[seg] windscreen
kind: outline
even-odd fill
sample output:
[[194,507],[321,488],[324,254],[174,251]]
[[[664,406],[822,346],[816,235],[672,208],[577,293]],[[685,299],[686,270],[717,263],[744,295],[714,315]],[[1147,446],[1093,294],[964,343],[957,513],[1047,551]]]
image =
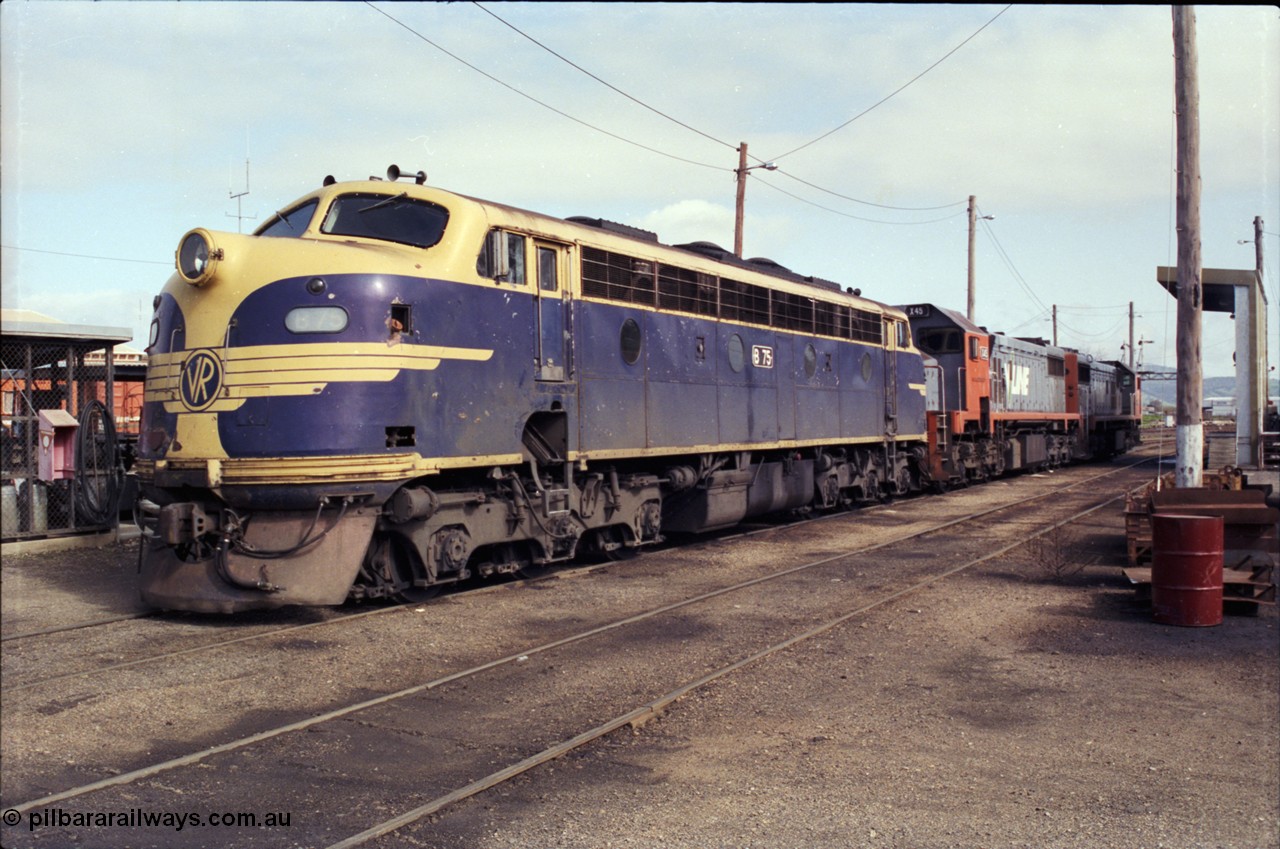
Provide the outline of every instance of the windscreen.
[[309,224],[316,208],[318,201],[312,200],[288,210],[275,213],[255,234],[259,236],[272,237],[299,237]]
[[441,240],[448,218],[447,209],[432,203],[410,198],[405,195],[383,195],[368,193],[341,195],[333,201],[320,228],[324,234],[369,238],[411,245],[422,248],[431,247]]

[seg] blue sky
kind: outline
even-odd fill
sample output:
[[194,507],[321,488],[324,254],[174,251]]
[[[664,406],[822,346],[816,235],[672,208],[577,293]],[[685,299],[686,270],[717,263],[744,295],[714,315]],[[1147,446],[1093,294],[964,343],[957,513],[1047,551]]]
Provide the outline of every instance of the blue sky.
[[[8,0],[0,5],[0,287],[5,307],[38,310],[67,321],[128,327],[142,347],[152,299],[168,277],[178,237],[193,226],[247,231],[331,174],[343,179],[380,175],[393,162],[448,189],[561,216],[589,215],[646,227],[668,243],[706,240],[732,247],[736,145],[747,141],[753,164],[776,159],[778,171],[753,170],[747,187],[744,253],[849,285],[888,303],[930,302],[965,309],[968,195],[986,216],[976,241],[978,320],[994,330],[1049,337],[1049,307],[1059,305],[1059,342],[1106,359],[1121,358],[1133,301],[1146,364],[1173,363],[1176,308],[1155,281],[1156,265],[1176,265],[1172,25],[1165,6],[956,5],[613,3],[403,3],[63,2]],[[1275,7],[1199,6],[1203,262],[1206,267],[1253,268],[1253,217],[1264,218],[1272,363],[1280,343],[1280,14]],[[1230,374],[1234,332],[1226,315],[1205,314],[1205,375]]]

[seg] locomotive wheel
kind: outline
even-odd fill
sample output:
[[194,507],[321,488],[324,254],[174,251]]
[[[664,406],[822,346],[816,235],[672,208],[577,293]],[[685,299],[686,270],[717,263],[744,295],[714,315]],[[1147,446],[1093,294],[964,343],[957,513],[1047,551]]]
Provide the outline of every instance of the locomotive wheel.
[[556,569],[555,565],[547,563],[535,564],[528,550],[518,550],[512,545],[509,556],[516,565],[514,572],[515,576],[524,580],[531,580],[544,577]]
[[520,566],[516,566],[516,578],[528,581],[544,578],[556,571],[556,567],[549,563],[533,563],[529,561],[522,561]]
[[439,595],[441,589],[440,585],[430,585],[426,587],[415,587],[407,588],[397,591],[391,598],[396,602],[402,604],[419,604],[435,598]]
[[904,466],[899,469],[896,482],[896,495],[906,495],[910,493],[911,489],[911,475],[909,470]]
[[612,549],[604,552],[604,557],[611,562],[623,562],[636,559],[639,555],[638,550],[634,548],[622,547],[623,548]]
[[873,469],[866,473],[865,478],[865,485],[864,500],[874,503],[880,503],[883,499],[881,491],[879,472]]
[[555,567],[549,564],[538,565],[530,564],[517,568],[514,574],[519,578],[523,580],[532,580],[544,577],[554,571]]
[[440,586],[436,584],[420,587],[414,585],[414,580],[419,577],[418,560],[408,541],[397,535],[386,535],[377,540],[373,558],[376,576],[388,588],[388,596],[392,601],[402,604],[415,604],[424,602],[436,597],[440,591]]
[[625,546],[625,538],[623,532],[615,527],[601,529],[596,538],[598,550],[602,558],[611,562],[620,562],[635,559],[638,555],[638,549]]

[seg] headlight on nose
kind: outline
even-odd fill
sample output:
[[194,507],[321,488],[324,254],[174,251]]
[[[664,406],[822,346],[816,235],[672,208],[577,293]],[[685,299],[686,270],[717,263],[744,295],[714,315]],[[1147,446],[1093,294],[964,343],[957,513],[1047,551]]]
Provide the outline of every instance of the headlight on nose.
[[211,234],[202,228],[198,228],[187,233],[181,240],[176,256],[177,271],[184,280],[193,286],[200,286],[211,280],[218,261],[223,258],[223,251],[214,245]]

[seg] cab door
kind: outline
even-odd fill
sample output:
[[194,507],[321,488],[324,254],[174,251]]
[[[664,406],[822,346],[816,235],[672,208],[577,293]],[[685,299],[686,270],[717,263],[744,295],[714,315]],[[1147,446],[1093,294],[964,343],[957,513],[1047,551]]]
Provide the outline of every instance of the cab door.
[[537,380],[545,381],[564,381],[569,379],[571,368],[571,335],[569,323],[569,305],[567,281],[569,252],[566,246],[543,242],[535,242],[536,327],[535,354]]
[[883,323],[884,353],[884,406],[885,434],[891,437],[898,433],[898,396],[897,361],[899,347],[905,343],[903,336],[906,327],[905,323],[886,318]]

